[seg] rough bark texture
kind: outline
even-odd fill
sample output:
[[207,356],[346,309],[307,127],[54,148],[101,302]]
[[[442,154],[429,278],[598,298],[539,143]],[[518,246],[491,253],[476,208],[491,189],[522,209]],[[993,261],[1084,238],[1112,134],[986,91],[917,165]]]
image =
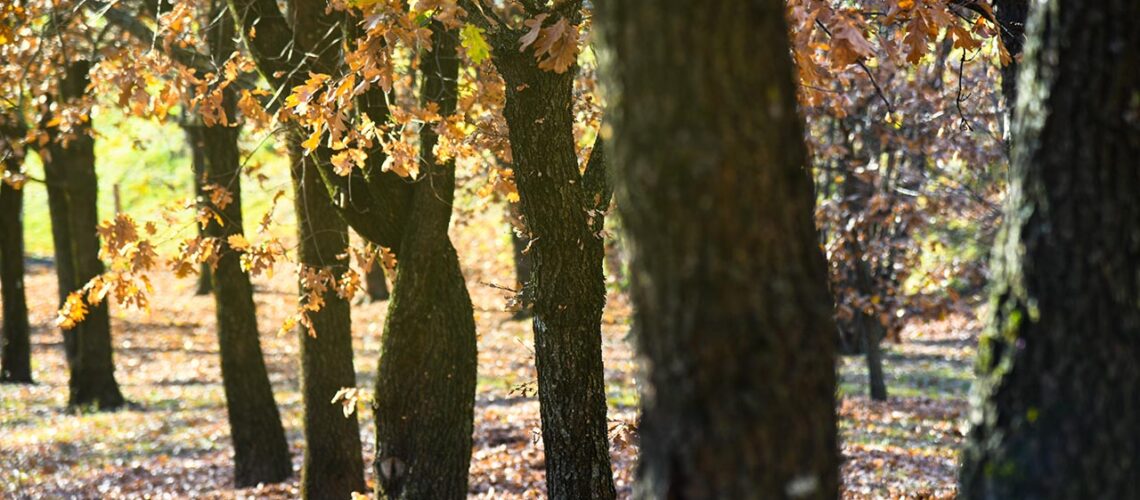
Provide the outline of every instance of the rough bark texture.
[[1140,31],[1134,24],[1140,16],[1140,4],[1132,0],[1052,0],[1034,3],[1030,16],[1014,132],[1014,158],[1006,224],[995,252],[995,286],[988,329],[980,340],[977,381],[972,396],[971,429],[963,458],[960,491],[962,498],[1133,498],[1140,466],[1140,362],[1140,289],[1137,272],[1140,257],[1140,105]]
[[[99,250],[97,202],[98,189],[95,168],[94,140],[90,134],[90,121],[76,128],[74,137],[62,142],[53,128],[48,132],[52,135],[44,162],[45,180],[48,186],[49,210],[51,216],[61,303],[69,293],[76,290],[104,271],[104,266],[98,257]],[[97,305],[89,305],[87,318],[74,328],[64,331],[64,342],[70,370],[69,385],[69,408],[115,409],[125,402],[114,376],[110,320],[107,300]],[[66,103],[81,98],[86,91],[90,62],[78,60],[67,65],[59,87],[59,101]]]
[[[317,311],[308,312],[316,336],[310,335],[307,328],[298,328],[301,347],[301,383],[304,407],[304,434],[306,446],[302,469],[302,498],[348,499],[353,492],[365,492],[363,459],[359,428],[356,413],[346,418],[339,404],[332,404],[332,397],[342,388],[356,386],[352,347],[350,304],[331,289],[324,294],[324,305]],[[290,150],[296,212],[298,216],[299,260],[304,266],[314,268],[330,268],[337,278],[345,272],[347,265],[336,258],[348,250],[347,226],[338,216],[314,166],[312,157],[303,157],[299,144],[305,139],[301,133],[293,133]],[[301,295],[307,293],[303,284],[299,284]]]
[[634,245],[634,299],[638,346],[646,361],[646,385],[640,431],[641,456],[635,495],[646,498],[835,498],[838,494],[838,454],[835,415],[835,332],[825,264],[812,218],[814,201],[796,101],[782,0],[685,2],[607,0],[598,4],[594,20],[604,39],[601,73],[607,79],[608,119],[612,123],[618,206]]
[[[240,254],[225,243],[229,236],[243,234],[241,183],[241,160],[238,148],[239,127],[219,125],[202,128],[205,150],[206,183],[224,187],[232,193],[233,199],[226,207],[210,206],[225,222],[223,226],[212,220],[206,228],[206,235],[222,240],[218,262],[212,272],[223,383],[234,450],[235,483],[238,488],[284,481],[293,473],[289,451],[261,349],[252,287],[249,276],[241,267]],[[222,15],[208,35],[212,53],[229,55],[233,50],[233,23]],[[236,96],[228,88],[223,95],[223,107],[228,117],[236,117]]]
[[[448,236],[455,182],[453,162],[438,164],[425,152],[411,204],[411,220],[398,251],[399,261],[383,339],[376,393],[377,461],[377,498],[441,499],[466,497],[468,470],[471,455],[476,371],[475,327],[471,303],[455,250]],[[456,108],[458,64],[456,34],[432,21],[433,49],[420,60],[423,73],[422,101],[438,103],[441,115],[452,114]],[[423,127],[420,138],[422,151],[431,152],[438,138],[431,127]]]
[[[602,264],[604,253],[603,242],[598,234],[609,196],[587,186],[580,171],[574,145],[572,108],[574,70],[558,73],[539,69],[531,49],[521,53],[512,45],[496,46],[494,61],[507,86],[504,117],[507,123],[521,210],[529,232],[533,270],[524,294],[533,309],[536,362],[548,493],[552,499],[613,498],[615,494],[610,462],[600,323],[606,295]],[[592,166],[599,179],[605,180],[600,154]]]
[[[0,180],[0,293],[3,302],[2,349],[0,356],[0,383],[29,383],[33,382],[31,370],[30,330],[24,285],[24,246],[22,216],[23,192]],[[6,134],[0,140],[0,160],[7,172],[18,173],[22,170],[23,149],[14,147]]]
[[[198,123],[189,123],[182,125],[187,137],[187,142],[191,152],[193,179],[196,198],[200,200],[208,199],[208,194],[203,189],[203,178],[206,168],[204,127]],[[206,295],[212,292],[211,274],[208,263],[202,263],[195,292],[196,295]],[[199,225],[199,236],[205,236],[205,230]]]
[[[471,454],[476,363],[474,317],[457,256],[447,234],[454,188],[454,166],[425,162],[414,185],[383,168],[383,151],[370,151],[367,166],[346,176],[336,175],[318,149],[315,164],[339,214],[361,236],[378,245],[393,249],[400,259],[389,306],[376,391],[377,445],[377,496],[396,498],[460,498],[466,495],[468,468]],[[310,70],[334,75],[336,57],[303,58],[303,54],[324,52],[313,49],[326,34],[323,7],[296,2],[290,6],[310,13],[293,15],[291,25],[272,0],[229,0],[231,11],[246,35],[255,28],[258,35],[245,41],[262,74],[276,85],[294,85]],[[446,36],[433,24],[434,40],[446,42],[423,61],[425,98],[439,101],[442,115],[455,110],[457,69],[454,34]],[[358,104],[377,124],[388,120],[383,93],[372,88]],[[431,151],[436,139],[431,128],[425,128],[421,137],[423,151]],[[292,50],[295,43],[307,50]]]

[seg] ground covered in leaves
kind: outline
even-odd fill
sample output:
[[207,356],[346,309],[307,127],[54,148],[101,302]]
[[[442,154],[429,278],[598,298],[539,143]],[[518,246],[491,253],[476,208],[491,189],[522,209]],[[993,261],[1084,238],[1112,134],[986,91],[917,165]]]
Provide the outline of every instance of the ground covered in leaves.
[[[57,298],[53,268],[41,265],[31,267],[26,284],[33,325],[35,385],[0,387],[0,497],[28,498],[81,497],[297,497],[297,482],[240,490],[232,488],[229,443],[211,297],[194,297],[194,281],[156,275],[154,308],[149,315],[115,309],[113,321],[117,377],[133,407],[118,412],[81,414],[65,413],[67,376],[60,332],[53,327]],[[861,357],[841,360],[840,414],[845,498],[909,497],[934,498],[953,497],[957,447],[961,441],[977,324],[969,314],[959,313],[937,322],[913,325],[903,332],[901,344],[888,346],[886,362],[891,398],[886,403],[871,402],[866,396],[866,375]],[[509,295],[495,284],[510,284],[509,240],[500,224],[457,225],[455,233],[473,299],[479,334],[479,382],[469,496],[477,498],[538,498],[544,496],[543,459],[529,321],[514,320],[504,308]],[[267,362],[298,471],[302,452],[297,337],[276,334],[283,319],[295,309],[296,280],[291,266],[280,266],[273,278],[255,278],[257,304]],[[635,365],[627,339],[629,308],[627,299],[615,291],[605,313],[603,329],[614,469],[620,496],[629,496],[637,449]],[[353,310],[355,361],[358,385],[372,388],[386,303],[357,302]],[[367,461],[372,459],[374,434],[370,410],[361,408],[361,428]]]

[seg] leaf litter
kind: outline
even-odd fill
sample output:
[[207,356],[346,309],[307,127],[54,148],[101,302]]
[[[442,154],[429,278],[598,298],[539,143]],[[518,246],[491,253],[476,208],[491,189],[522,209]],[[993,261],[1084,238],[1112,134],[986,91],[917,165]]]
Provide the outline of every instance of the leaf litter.
[[[157,298],[149,316],[112,307],[116,376],[132,407],[112,413],[66,413],[67,375],[60,331],[52,326],[58,306],[53,268],[32,266],[26,281],[32,331],[35,386],[0,385],[0,497],[161,498],[298,498],[302,451],[297,334],[278,335],[278,327],[297,307],[295,272],[283,266],[272,278],[254,278],[263,349],[292,453],[295,473],[290,482],[235,490],[216,338],[212,296],[194,296],[195,282],[163,272],[152,276]],[[839,361],[840,385],[838,407],[845,498],[953,498],[958,448],[963,438],[966,401],[978,324],[971,314],[956,313],[941,320],[906,327],[901,343],[886,346],[886,370],[892,397],[884,403],[869,401],[861,357],[846,357]],[[494,210],[460,220],[453,229],[474,305],[479,335],[479,372],[469,498],[545,498],[544,461],[529,320],[517,320],[505,309],[510,293],[488,283],[513,282],[507,226]],[[619,497],[630,497],[637,456],[637,410],[636,363],[627,338],[630,314],[628,297],[614,290],[602,320],[613,469]],[[372,390],[386,304],[357,302],[352,311],[357,387]],[[359,416],[366,463],[373,459],[375,431],[367,405],[360,405]],[[373,484],[371,467],[366,467],[367,484]]]

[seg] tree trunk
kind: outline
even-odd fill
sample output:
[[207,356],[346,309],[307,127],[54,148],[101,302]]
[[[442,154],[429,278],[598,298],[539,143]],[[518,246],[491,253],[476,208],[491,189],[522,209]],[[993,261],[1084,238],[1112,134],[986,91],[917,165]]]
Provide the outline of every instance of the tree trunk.
[[506,83],[506,100],[503,114],[507,122],[521,209],[529,229],[533,270],[527,290],[533,307],[536,362],[548,495],[554,499],[615,497],[607,434],[607,412],[601,344],[601,315],[607,297],[602,267],[603,241],[598,235],[604,206],[598,198],[602,194],[588,191],[578,167],[573,138],[572,92],[575,69],[561,74],[539,69],[531,49],[521,53],[512,46],[496,48],[494,61]]
[[[381,301],[390,299],[390,293],[388,288],[383,265],[378,261],[373,263],[372,267],[365,271],[365,279],[366,291],[371,301]],[[321,182],[318,176],[317,181]],[[325,196],[327,199],[327,191]]]
[[[204,127],[196,122],[182,125],[187,137],[187,142],[191,151],[194,190],[196,198],[200,201],[208,198],[208,194],[203,189],[203,177],[206,168]],[[207,263],[202,262],[194,295],[206,295],[212,292],[211,274]],[[199,237],[205,236],[205,229],[198,224]]]
[[[24,285],[24,248],[22,216],[23,192],[0,179],[0,293],[3,302],[2,349],[0,356],[0,383],[33,383],[31,368],[30,330]],[[7,136],[0,138],[0,161],[4,161],[4,170],[14,173],[21,172],[24,151],[15,147]]]
[[[235,456],[235,483],[239,488],[283,481],[291,475],[292,468],[287,445],[261,349],[252,286],[248,275],[241,267],[239,253],[223,242],[218,262],[212,273],[223,379]],[[225,222],[224,226],[212,221],[206,228],[206,235],[225,241],[229,236],[243,234],[241,204],[240,159],[237,143],[238,127],[216,126],[202,128],[206,150],[207,182],[225,187],[233,194],[233,201],[224,208],[210,206]],[[233,96],[227,91],[226,100],[227,114],[233,111]]]
[[1135,480],[1140,462],[1140,399],[1140,288],[1136,285],[1140,260],[1140,98],[1140,32],[1134,22],[1140,15],[1140,4],[1132,0],[1079,1],[1051,0],[1032,4],[1014,132],[1011,197],[999,245],[995,247],[995,286],[988,327],[979,343],[978,377],[971,400],[976,401],[961,472],[960,494],[964,498],[1123,498],[1135,496]]
[[[855,339],[862,351],[867,367],[869,395],[874,401],[886,401],[888,396],[882,361],[881,343],[886,329],[876,316],[860,307],[855,310],[852,318],[843,326],[853,331]],[[839,231],[851,228],[844,237],[848,258],[844,264],[846,272],[846,286],[853,287],[855,293],[862,297],[871,297],[876,293],[874,276],[859,234],[861,230],[858,224],[845,224]],[[867,202],[873,195],[873,186],[851,174],[841,188],[852,218],[867,211]],[[865,239],[870,239],[873,235],[867,234]]]
[[[508,216],[510,220],[508,226],[511,238],[514,266],[516,274],[515,289],[521,291],[527,287],[533,273],[533,260],[529,252],[530,238],[520,234],[519,229],[525,227],[518,203],[508,203]],[[534,315],[529,303],[525,299],[518,302],[518,309],[512,316],[517,319],[529,318]]]
[[[100,244],[96,229],[98,225],[97,200],[98,189],[95,168],[94,139],[90,134],[92,124],[88,121],[76,127],[75,136],[61,142],[58,132],[53,129],[44,162],[45,180],[48,186],[49,209],[52,222],[61,304],[69,293],[80,288],[105,270],[98,256]],[[69,388],[69,408],[116,409],[125,403],[114,376],[111,333],[108,302],[104,301],[97,305],[88,305],[87,318],[75,327],[64,332],[64,342],[70,369]],[[80,99],[86,91],[90,63],[82,59],[67,64],[59,89],[60,105]]]
[[634,246],[634,299],[638,346],[645,358],[646,382],[640,431],[641,455],[635,494],[647,498],[834,498],[838,496],[838,453],[835,414],[835,327],[824,259],[813,222],[813,193],[800,121],[782,1],[637,2],[600,1],[594,18],[606,44],[600,74],[607,79],[608,120],[612,122],[618,205]]
[[1002,67],[1002,93],[1006,101],[1007,110],[1012,111],[1016,101],[1016,79],[1019,63],[1018,59],[1022,55],[1025,39],[1025,24],[1029,7],[1029,0],[994,0],[996,18],[1000,27],[1000,36],[1011,58],[1011,62]]
[[[438,139],[432,126],[421,129],[422,172],[415,183],[410,220],[398,251],[399,262],[383,340],[376,393],[377,459],[377,498],[465,498],[471,453],[476,375],[476,341],[472,306],[459,265],[458,258],[447,232],[451,215],[455,181],[454,162],[436,163],[430,154]],[[438,21],[431,21],[433,51],[422,58],[422,101],[439,103],[440,115],[447,116],[456,110],[458,65],[456,32],[445,30]]]
[[[223,208],[210,203],[210,208],[225,221],[224,226],[213,220],[206,227],[206,235],[221,240],[221,248],[216,266],[212,272],[223,381],[234,450],[235,486],[240,487],[285,481],[293,473],[289,451],[261,349],[252,287],[249,276],[241,267],[239,252],[230,248],[226,241],[230,236],[243,234],[241,179],[241,160],[238,145],[239,126],[216,125],[202,128],[205,158],[206,183],[219,185],[232,193],[232,201]],[[217,21],[207,36],[213,55],[224,58],[233,52],[233,21],[226,16],[213,16]],[[227,116],[236,120],[236,97],[230,89],[223,90],[223,108]]]
[[[304,409],[304,434],[306,446],[302,470],[302,498],[348,499],[355,492],[365,492],[363,456],[356,413],[346,418],[340,406],[331,403],[333,396],[342,388],[356,386],[352,345],[350,304],[331,289],[324,294],[324,304],[319,310],[308,312],[316,336],[310,335],[307,328],[298,328],[301,346],[301,381]],[[304,157],[299,145],[304,139],[304,134],[295,131],[291,135],[290,152],[296,212],[298,219],[299,260],[303,266],[313,268],[329,268],[339,278],[347,269],[346,263],[337,259],[348,247],[347,225],[339,218],[312,162],[313,156]],[[299,283],[300,294],[309,292]]]

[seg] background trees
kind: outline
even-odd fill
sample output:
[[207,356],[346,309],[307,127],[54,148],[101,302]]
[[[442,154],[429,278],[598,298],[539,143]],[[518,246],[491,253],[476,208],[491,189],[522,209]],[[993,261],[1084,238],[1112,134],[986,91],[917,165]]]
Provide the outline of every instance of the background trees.
[[114,375],[110,321],[107,301],[85,307],[80,291],[89,281],[101,275],[105,268],[99,257],[100,241],[96,230],[99,224],[97,204],[98,184],[95,170],[94,139],[91,134],[89,113],[83,100],[89,82],[90,60],[73,59],[64,61],[58,81],[58,93],[52,98],[54,111],[45,114],[46,123],[70,124],[69,128],[47,125],[48,143],[43,153],[45,180],[48,187],[61,307],[82,320],[82,324],[72,324],[64,334],[64,342],[70,369],[69,407],[78,408],[114,409],[125,403]]
[[30,333],[24,285],[23,194],[20,188],[25,149],[17,143],[22,139],[23,131],[16,116],[5,116],[0,123],[0,222],[0,289],[2,289],[3,317],[0,358],[0,382],[32,383]]

